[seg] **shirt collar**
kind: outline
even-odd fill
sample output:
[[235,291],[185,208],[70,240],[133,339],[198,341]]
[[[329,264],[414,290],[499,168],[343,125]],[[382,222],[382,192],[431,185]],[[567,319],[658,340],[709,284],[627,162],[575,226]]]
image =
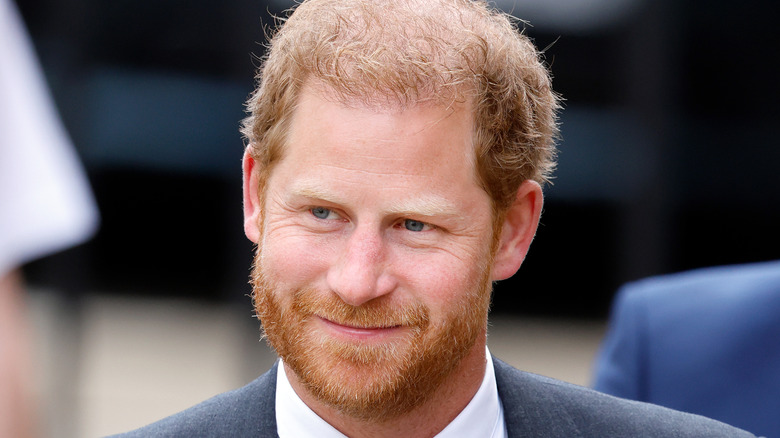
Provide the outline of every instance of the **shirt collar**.
[[[481,437],[506,438],[503,408],[498,395],[492,358],[488,350],[486,368],[482,383],[473,398],[460,414],[443,430],[435,438]],[[295,392],[290,384],[281,361],[279,362],[276,389],[276,409],[277,431],[280,438],[291,438],[313,436],[320,438],[347,438],[311,410]]]
[[283,363],[280,359],[278,366],[276,389],[276,399],[275,403],[276,413],[277,431],[279,438],[290,438],[311,437],[315,436],[319,438],[345,438],[345,436],[312,411],[300,398],[293,389],[286,375]]

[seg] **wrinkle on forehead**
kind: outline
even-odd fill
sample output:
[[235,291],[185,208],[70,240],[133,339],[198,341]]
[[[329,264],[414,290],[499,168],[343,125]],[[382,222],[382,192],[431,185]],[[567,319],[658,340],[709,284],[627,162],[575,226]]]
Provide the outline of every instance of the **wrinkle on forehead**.
[[[441,109],[441,116],[426,123],[418,129],[410,132],[403,132],[399,130],[397,138],[377,138],[372,136],[367,132],[357,139],[374,142],[391,144],[400,141],[405,137],[413,137],[420,134],[453,117],[461,115],[465,116],[463,122],[469,125],[469,147],[465,148],[463,155],[455,157],[442,157],[448,159],[465,159],[467,164],[474,168],[475,181],[479,181],[476,166],[476,126],[474,120],[474,105],[472,99],[467,98],[451,100],[444,103],[438,99],[417,101],[414,105],[403,105],[389,101],[381,103],[366,101],[359,97],[346,97],[338,92],[321,80],[314,78],[306,80],[301,90],[293,119],[300,119],[298,124],[305,124],[305,116],[301,115],[302,99],[320,99],[353,110],[366,110],[374,113],[399,114],[408,111],[437,108]],[[355,156],[366,158],[373,158],[369,155],[355,151]],[[392,155],[381,159],[394,159]]]
[[[454,203],[442,196],[431,194],[413,194],[403,199],[392,202],[382,211],[386,214],[401,216],[408,216],[451,217],[457,218],[462,216],[462,212]],[[336,193],[332,192],[316,181],[306,180],[295,181],[290,190],[290,195],[320,200],[338,205],[348,205],[348,201]]]

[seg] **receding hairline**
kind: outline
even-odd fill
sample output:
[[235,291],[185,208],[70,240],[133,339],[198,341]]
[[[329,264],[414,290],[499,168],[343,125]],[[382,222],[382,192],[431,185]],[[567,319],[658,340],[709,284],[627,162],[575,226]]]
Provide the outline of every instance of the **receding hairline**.
[[[435,100],[439,103],[459,97],[462,90],[478,88],[486,63],[488,39],[502,46],[517,35],[516,20],[483,2],[467,0],[382,0],[342,2],[326,0],[310,0],[297,6],[273,39],[271,58],[276,47],[305,75],[295,78],[299,88],[305,78],[313,76],[326,83],[346,97],[362,99],[365,103],[387,104],[391,100],[411,106],[427,100]],[[289,38],[287,28],[296,29]],[[388,20],[388,14],[399,16]],[[451,24],[459,21],[460,26]]]
[[500,11],[483,1],[459,0],[396,0],[352,1],[310,0],[299,5],[273,37],[267,59],[258,75],[258,88],[248,103],[252,115],[245,120],[243,131],[257,157],[270,169],[281,156],[293,112],[304,82],[312,77],[323,80],[344,96],[381,107],[393,103],[407,107],[462,98],[464,90],[475,89],[474,103],[478,171],[481,184],[491,196],[499,209],[505,209],[522,180],[531,179],[544,184],[555,166],[555,140],[557,136],[557,98],[551,87],[549,75],[536,49],[518,24],[522,21]]
[[[421,131],[429,128],[462,110],[469,124],[470,136],[464,139],[465,147],[462,158],[472,170],[470,176],[474,183],[479,186],[478,170],[476,166],[476,147],[474,143],[475,126],[473,105],[472,101],[462,102],[458,101],[441,103],[436,98],[418,102],[412,106],[401,106],[394,102],[387,106],[377,106],[358,98],[346,98],[322,82],[313,77],[311,81],[306,81],[299,90],[296,101],[296,106],[290,118],[290,130],[279,159],[280,162],[286,159],[285,155],[291,145],[289,136],[296,127],[307,122],[300,119],[299,108],[302,100],[309,96],[327,100],[349,108],[380,112],[404,112],[418,107],[429,108],[436,107],[444,110],[445,114],[422,127]],[[418,194],[392,204],[386,209],[387,213],[403,216],[448,217],[455,218],[463,216],[459,207],[446,197],[434,194]],[[337,193],[328,191],[317,178],[303,178],[292,185],[288,192],[292,196],[298,195],[314,199],[321,199],[337,204],[347,204],[346,200],[341,198]]]

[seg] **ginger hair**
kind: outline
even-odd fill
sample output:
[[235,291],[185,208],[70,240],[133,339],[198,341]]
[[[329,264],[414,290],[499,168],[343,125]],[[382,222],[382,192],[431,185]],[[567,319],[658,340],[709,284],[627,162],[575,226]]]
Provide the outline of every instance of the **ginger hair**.
[[282,24],[270,40],[268,53],[257,73],[257,88],[247,102],[248,117],[243,120],[242,131],[248,143],[249,153],[257,164],[261,189],[273,165],[281,159],[299,93],[307,80],[323,84],[344,102],[358,102],[365,106],[402,108],[420,104],[448,105],[457,100],[468,102],[473,111],[477,180],[492,199],[495,211],[500,214],[510,206],[521,183],[529,178],[543,184],[549,181],[555,162],[559,97],[552,91],[550,75],[533,43],[520,31],[517,20],[490,7],[481,0],[309,0],[301,3]]

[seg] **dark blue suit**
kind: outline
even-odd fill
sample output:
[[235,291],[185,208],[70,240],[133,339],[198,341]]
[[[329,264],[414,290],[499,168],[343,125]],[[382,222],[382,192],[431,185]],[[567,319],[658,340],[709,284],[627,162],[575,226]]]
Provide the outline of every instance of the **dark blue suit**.
[[[555,438],[666,437],[685,438],[752,437],[752,435],[715,421],[646,404],[619,399],[577,386],[519,371],[498,360],[494,360],[498,390],[504,407],[507,430],[510,438],[521,437]],[[219,395],[192,408],[148,426],[121,436],[126,438],[137,437],[180,437],[184,438],[211,437],[276,437],[275,402],[276,365],[272,370],[243,388]]]
[[766,263],[705,269],[648,279],[627,285],[618,294],[613,307],[610,328],[597,361],[594,388],[622,397],[645,401],[714,418],[759,434],[773,437],[780,436],[780,261]]

